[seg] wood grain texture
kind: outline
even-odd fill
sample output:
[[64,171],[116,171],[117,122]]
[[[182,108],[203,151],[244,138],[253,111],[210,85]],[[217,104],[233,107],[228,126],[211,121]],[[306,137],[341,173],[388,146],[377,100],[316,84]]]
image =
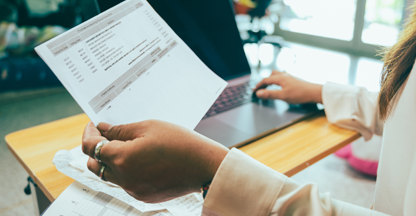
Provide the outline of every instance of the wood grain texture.
[[240,148],[244,152],[267,166],[288,176],[292,176],[302,170],[325,157],[357,139],[362,135],[354,131],[343,129],[329,123],[323,113],[319,114],[302,121],[254,142]]
[[[360,137],[358,133],[331,125],[323,114],[319,114],[256,141],[240,148],[244,152],[259,161],[273,169],[291,176],[349,143]],[[74,180],[57,171],[52,162],[54,156],[56,152],[62,149],[70,150],[81,144],[82,137],[82,133],[89,119],[85,114],[80,114],[74,116],[12,133],[6,136],[6,141],[10,150],[46,195],[51,201],[55,200]]]

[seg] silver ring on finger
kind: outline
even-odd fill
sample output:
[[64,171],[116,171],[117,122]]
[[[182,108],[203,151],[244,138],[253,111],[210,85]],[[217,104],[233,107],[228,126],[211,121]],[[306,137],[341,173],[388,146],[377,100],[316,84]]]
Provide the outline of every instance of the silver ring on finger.
[[97,161],[101,163],[102,162],[100,158],[101,155],[100,154],[102,147],[109,142],[108,140],[105,140],[101,141],[96,145],[94,153],[94,157]]
[[101,180],[106,181],[106,179],[104,177],[104,172],[106,168],[106,165],[102,165],[101,169],[100,170],[100,176],[99,176]]

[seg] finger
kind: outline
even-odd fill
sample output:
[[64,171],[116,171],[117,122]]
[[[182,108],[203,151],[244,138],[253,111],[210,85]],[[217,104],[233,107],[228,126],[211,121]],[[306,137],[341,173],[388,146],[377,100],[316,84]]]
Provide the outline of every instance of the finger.
[[101,136],[101,135],[100,131],[96,128],[92,122],[90,121],[86,126],[84,130],[83,137],[86,138],[92,136]]
[[[99,177],[100,177],[101,168],[104,165],[98,162],[95,159],[91,158],[90,157],[87,163],[87,166],[89,170]],[[116,184],[118,183],[114,181],[116,180],[114,177],[113,171],[111,167],[106,165],[106,167],[104,170],[103,175],[105,180]]]
[[94,153],[96,145],[100,142],[107,139],[101,135],[98,129],[94,126],[92,122],[89,122],[86,127],[83,134],[82,145],[82,149],[85,154],[91,157],[94,157]]
[[274,70],[271,75],[271,76],[274,75],[282,75],[286,72],[277,71],[279,70]]
[[133,140],[140,137],[145,128],[148,127],[151,121],[143,121],[145,122],[140,122],[123,125],[112,126],[107,124],[108,123],[100,123],[99,126],[98,126],[103,136],[110,140],[120,140],[122,141]]
[[277,84],[275,85],[279,85],[280,83],[280,76],[274,76],[266,78],[259,82],[253,90],[253,92],[254,92],[260,89],[265,88],[270,85]]
[[100,159],[103,163],[113,167],[117,159],[124,157],[125,153],[129,151],[128,147],[129,147],[124,141],[114,140],[113,140],[103,146],[100,151]]
[[257,97],[263,99],[283,99],[283,95],[281,90],[273,90],[261,89],[256,92]]

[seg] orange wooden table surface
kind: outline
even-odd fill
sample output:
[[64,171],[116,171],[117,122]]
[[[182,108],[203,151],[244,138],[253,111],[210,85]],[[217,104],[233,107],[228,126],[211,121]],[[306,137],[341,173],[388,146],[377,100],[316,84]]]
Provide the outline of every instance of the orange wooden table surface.
[[[289,176],[291,176],[360,137],[358,133],[331,125],[323,114],[319,114],[314,116],[260,139],[240,148],[244,152],[257,160],[270,167]],[[62,149],[70,150],[81,144],[82,133],[89,119],[85,114],[79,114],[74,116],[30,128],[12,133],[6,136],[6,141],[10,150],[45,194],[51,201],[55,200],[74,180],[59,172],[51,162],[56,152]]]

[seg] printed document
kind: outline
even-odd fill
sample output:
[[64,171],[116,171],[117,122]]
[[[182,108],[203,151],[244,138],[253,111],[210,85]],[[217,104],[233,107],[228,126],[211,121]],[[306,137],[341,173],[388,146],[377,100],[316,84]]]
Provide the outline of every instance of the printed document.
[[59,196],[44,214],[44,216],[93,216],[91,215],[105,216],[172,216],[173,214],[166,210],[148,212],[144,213],[120,201],[119,200],[101,192],[97,192],[78,182],[74,182]]
[[96,126],[100,122],[107,122],[115,125],[136,122],[151,119],[163,120],[194,129],[213,103],[228,84],[209,69],[175,33],[145,0],[127,0],[70,30],[39,46],[35,50],[48,65]]
[[[101,122],[107,122],[115,125],[131,123],[151,119],[156,119],[166,121],[194,129],[201,119],[224,89],[227,83],[210,70],[175,33],[145,0],[127,0],[70,30],[35,48],[36,51],[52,70],[95,125]],[[159,215],[192,216],[201,214],[203,201],[198,194],[191,194],[168,202],[156,204],[146,204],[131,197],[119,186],[103,181],[86,169],[87,156],[77,152],[77,159],[69,152],[64,150],[57,153],[53,161],[59,171],[78,181],[69,187],[50,208],[46,215]]]
[[[159,212],[167,209],[173,216],[197,216],[201,215],[203,202],[203,199],[200,193],[194,193],[183,196],[166,202],[154,204],[148,204],[137,200],[130,196],[119,186],[102,180],[90,171],[88,170],[87,165],[88,156],[82,153],[81,146],[79,146],[69,151],[67,150],[61,150],[56,153],[53,162],[56,167],[59,171],[72,178],[86,187],[93,190],[89,193],[100,194],[100,197],[107,197],[108,200],[115,200],[125,207],[123,211],[129,208],[134,208],[133,213],[127,215],[143,215],[137,212],[149,212],[149,216],[154,214],[155,211]],[[72,197],[66,198],[61,198],[65,194],[61,194],[58,199],[77,199]],[[58,201],[51,206],[60,205]],[[61,209],[62,213],[66,212],[66,209]],[[68,211],[67,213],[61,215],[68,215]],[[96,212],[97,215],[100,212]]]

